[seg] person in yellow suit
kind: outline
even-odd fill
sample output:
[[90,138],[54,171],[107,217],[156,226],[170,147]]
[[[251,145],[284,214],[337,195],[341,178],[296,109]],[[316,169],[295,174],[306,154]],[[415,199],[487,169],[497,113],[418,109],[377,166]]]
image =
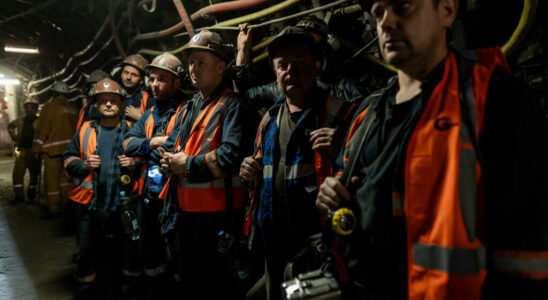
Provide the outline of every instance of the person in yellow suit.
[[53,98],[46,103],[43,107],[38,120],[38,127],[32,150],[40,155],[44,162],[47,194],[48,202],[47,209],[40,215],[40,219],[49,219],[57,217],[63,211],[70,185],[68,178],[64,173],[60,157],[68,146],[74,134],[78,116],[78,111],[76,105],[68,101],[66,95],[70,92],[65,82],[55,81],[52,88]]
[[8,124],[8,131],[12,139],[17,145],[16,159],[12,175],[12,180],[15,194],[15,198],[10,201],[10,204],[16,204],[25,201],[24,186],[24,176],[28,168],[30,175],[29,185],[27,189],[27,193],[26,202],[30,203],[35,200],[41,164],[32,153],[31,149],[37,125],[37,119],[38,103],[35,99],[29,98],[24,102],[25,116],[20,117]]

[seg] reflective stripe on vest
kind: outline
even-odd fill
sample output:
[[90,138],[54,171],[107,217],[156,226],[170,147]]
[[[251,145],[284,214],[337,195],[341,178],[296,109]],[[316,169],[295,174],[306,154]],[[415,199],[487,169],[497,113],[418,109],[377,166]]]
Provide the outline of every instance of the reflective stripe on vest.
[[500,272],[521,277],[539,280],[548,280],[548,251],[507,251],[497,250],[492,252],[492,264],[495,269]]
[[[81,180],[74,178],[71,188],[68,195],[68,198],[78,203],[87,205],[91,202],[93,195],[93,176],[94,172],[92,169],[85,178]],[[80,159],[86,160],[88,155],[92,154],[96,151],[97,145],[96,132],[94,128],[90,126],[93,121],[87,121],[82,124],[79,137],[80,141]]]
[[404,175],[405,181],[404,191],[408,252],[408,283],[410,299],[481,299],[481,291],[486,274],[486,252],[483,245],[476,235],[476,207],[483,204],[477,202],[478,186],[482,173],[473,145],[475,139],[480,136],[488,84],[492,73],[496,67],[507,68],[504,57],[498,48],[492,48],[488,57],[498,58],[487,62],[476,62],[469,74],[469,83],[459,78],[459,67],[454,53],[450,52],[445,60],[445,71],[443,77],[434,89],[410,138],[407,149]]
[[[198,115],[190,128],[190,133],[188,139],[183,147],[186,154],[190,156],[205,155],[206,164],[215,179],[204,183],[189,183],[185,177],[180,174],[178,188],[178,199],[180,208],[184,211],[191,211],[195,212],[204,211],[226,211],[225,188],[224,180],[226,176],[223,172],[218,163],[215,154],[215,150],[221,146],[223,119],[227,106],[234,95],[233,91],[227,88],[217,100],[209,103]],[[237,209],[243,206],[245,194],[237,175],[231,178],[232,185],[233,205]],[[175,146],[177,149],[181,142],[179,137]]]
[[[136,181],[136,186],[133,190],[138,190],[138,195],[143,195],[144,186],[146,177],[148,173],[148,163],[143,163],[141,168],[140,177]],[[148,139],[152,138],[154,129],[154,125],[155,121],[153,112],[151,113],[146,120],[144,125],[145,129],[145,137]],[[170,117],[166,130],[166,134],[168,137],[175,125],[175,122],[184,105],[183,103],[180,103],[175,113]],[[124,150],[127,146],[131,138],[125,141]],[[151,111],[156,110],[154,106]],[[144,94],[148,97],[148,93]]]

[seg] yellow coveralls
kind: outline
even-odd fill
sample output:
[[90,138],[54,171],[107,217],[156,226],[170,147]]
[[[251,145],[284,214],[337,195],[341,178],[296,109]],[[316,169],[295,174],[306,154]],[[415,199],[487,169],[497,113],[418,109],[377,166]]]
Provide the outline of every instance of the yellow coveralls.
[[45,170],[45,180],[49,209],[50,214],[57,214],[63,210],[66,203],[70,184],[68,178],[65,174],[60,157],[62,153],[66,150],[74,134],[78,116],[78,109],[74,103],[68,101],[64,95],[60,95],[46,102],[42,108],[38,122],[38,128],[33,145],[33,152],[39,152],[44,162]]
[[[22,137],[23,128],[25,124],[25,117],[21,117],[9,123],[8,130],[17,146],[16,159],[12,175],[12,180],[15,196],[15,201],[17,202],[25,199],[24,190],[24,176],[28,168],[29,172],[30,178],[27,194],[28,200],[32,201],[35,197],[38,184],[38,179],[41,167],[40,161],[35,158],[31,149],[34,136],[26,137]],[[36,132],[37,126],[37,120],[36,118],[32,124],[34,132]],[[23,138],[31,140],[26,141],[22,140]]]

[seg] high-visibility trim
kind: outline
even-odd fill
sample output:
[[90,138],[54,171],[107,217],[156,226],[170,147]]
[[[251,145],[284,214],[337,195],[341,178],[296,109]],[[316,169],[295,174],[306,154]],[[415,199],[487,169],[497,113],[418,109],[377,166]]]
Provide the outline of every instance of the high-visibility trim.
[[476,248],[465,249],[459,248],[451,248],[420,243],[415,243],[413,246],[413,264],[428,269],[446,272],[451,274],[470,275],[478,274],[482,270],[486,270],[487,263],[486,254],[486,250],[483,246],[479,246]]
[[65,140],[59,141],[48,143],[42,145],[43,148],[47,148],[55,146],[69,144],[71,142],[70,138],[69,140]]
[[392,212],[393,216],[404,216],[405,214],[405,202],[402,194],[397,192],[392,192]]
[[69,182],[67,182],[59,184],[59,187],[63,187],[68,186],[72,183]]
[[123,148],[125,152],[127,149],[127,145],[128,147],[129,142],[136,138],[137,137],[130,137],[126,139],[123,142]]
[[145,275],[149,277],[154,277],[159,275],[165,272],[167,267],[166,264],[163,264],[153,269],[149,269],[145,268],[144,271]]
[[284,170],[285,172],[285,179],[288,180],[302,178],[315,175],[315,165],[313,164],[298,164],[289,166],[286,165]]
[[70,157],[66,159],[65,158],[64,164],[64,168],[67,168],[70,163],[75,160],[79,160],[80,158],[81,157],[72,156]]
[[122,273],[124,276],[131,277],[139,277],[144,272],[140,271],[131,271],[127,269],[122,269]]
[[82,181],[78,186],[82,187],[83,188],[89,189],[93,189],[93,183],[89,181]]
[[492,264],[494,269],[502,273],[506,273],[511,275],[533,279],[540,280],[544,280],[548,279],[548,251],[513,251],[497,250],[492,252]]
[[273,176],[273,166],[271,165],[264,165],[263,168],[263,178],[272,178]]
[[77,282],[86,283],[90,283],[94,281],[96,277],[96,273],[92,273],[92,274],[82,277],[77,276],[75,275],[74,277]]
[[34,139],[33,142],[35,143],[39,143],[37,144],[43,145],[44,143],[42,140],[38,139]]
[[220,178],[224,177],[224,174],[221,169],[219,165],[217,164],[215,155],[215,151],[211,151],[211,152],[206,153],[205,158],[206,165],[207,165],[214,178]]
[[14,184],[13,187],[16,188],[22,188],[23,186],[23,184]]

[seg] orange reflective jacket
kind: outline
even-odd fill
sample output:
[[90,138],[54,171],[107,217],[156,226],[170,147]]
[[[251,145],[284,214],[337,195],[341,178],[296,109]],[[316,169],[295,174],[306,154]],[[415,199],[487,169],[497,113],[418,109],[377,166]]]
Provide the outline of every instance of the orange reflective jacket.
[[[205,211],[226,211],[226,205],[225,188],[227,184],[232,185],[233,208],[238,209],[243,207],[245,195],[238,176],[229,174],[224,174],[216,159],[215,150],[221,146],[222,142],[222,134],[223,118],[228,105],[234,95],[233,91],[227,88],[223,92],[219,99],[210,102],[200,113],[192,125],[190,130],[190,134],[186,143],[183,147],[183,151],[190,156],[205,154],[207,166],[214,176],[215,180],[199,183],[190,183],[184,175],[179,175],[178,190],[178,200],[180,208],[184,211],[190,211],[194,212]],[[175,150],[181,144],[180,135],[175,146]]]
[[[138,187],[139,195],[143,195],[143,191],[146,177],[149,168],[148,163],[144,162],[142,165],[141,171],[135,187],[135,191]],[[148,140],[153,137],[154,133],[155,113],[150,113],[145,122],[145,135]],[[175,126],[175,123],[181,110],[184,105],[183,101],[177,108],[176,112],[171,116],[166,129],[165,135],[168,136],[171,132]],[[143,100],[141,103],[146,102],[148,98],[148,93],[144,93]],[[131,137],[124,142],[124,150],[127,146],[127,143],[133,139]],[[154,107],[150,110],[152,111],[156,108]]]
[[[97,137],[95,128],[90,126],[93,121],[87,121],[83,123],[79,133],[80,149],[80,157],[70,157],[64,161],[64,166],[65,168],[73,161],[77,159],[86,160],[87,156],[94,153],[97,148]],[[93,176],[94,172],[92,169],[83,180],[73,178],[72,186],[68,195],[69,199],[78,203],[86,205],[90,203],[93,197]]]

